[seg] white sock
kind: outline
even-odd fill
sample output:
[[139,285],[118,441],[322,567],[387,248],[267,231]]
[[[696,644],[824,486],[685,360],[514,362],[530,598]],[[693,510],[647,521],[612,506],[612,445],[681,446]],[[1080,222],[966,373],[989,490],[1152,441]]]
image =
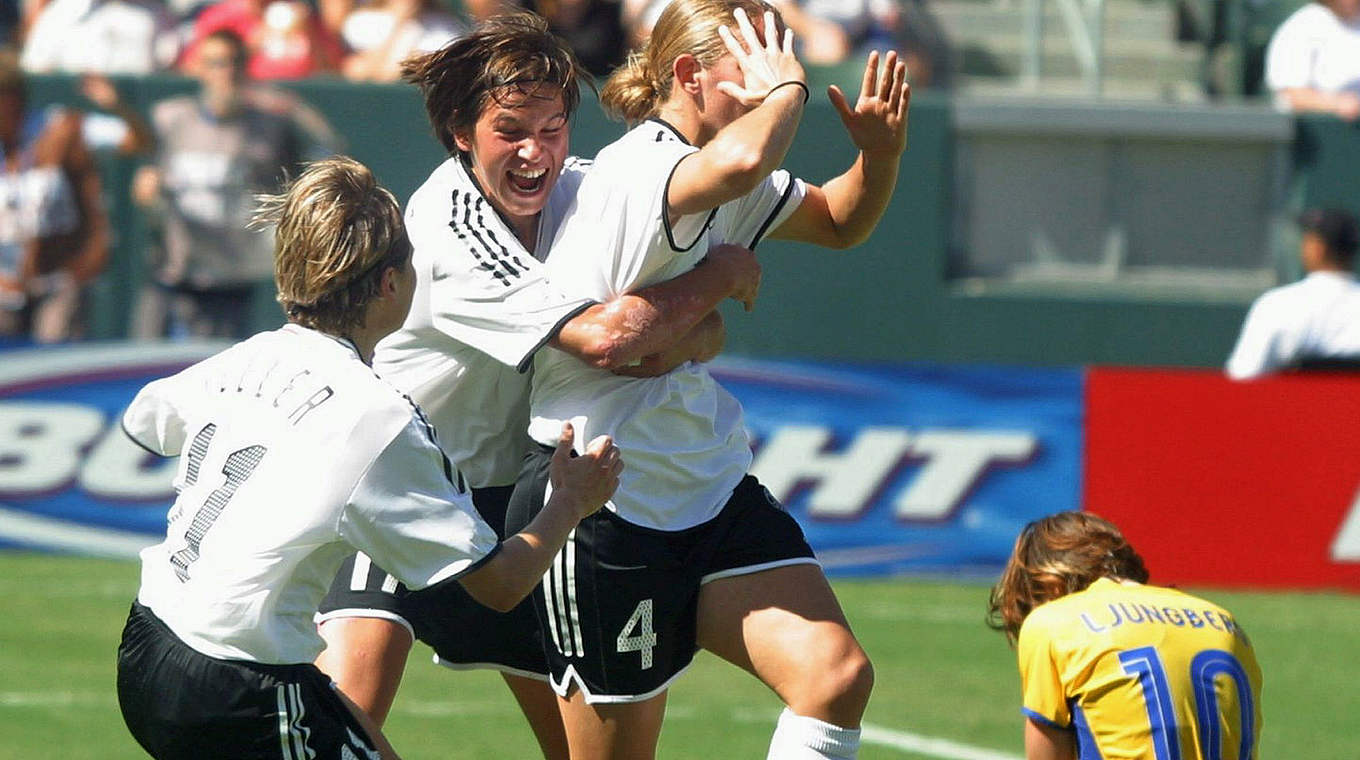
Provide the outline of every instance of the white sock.
[[853,760],[857,757],[861,731],[839,727],[811,717],[798,716],[786,707],[781,714],[771,741],[767,760]]

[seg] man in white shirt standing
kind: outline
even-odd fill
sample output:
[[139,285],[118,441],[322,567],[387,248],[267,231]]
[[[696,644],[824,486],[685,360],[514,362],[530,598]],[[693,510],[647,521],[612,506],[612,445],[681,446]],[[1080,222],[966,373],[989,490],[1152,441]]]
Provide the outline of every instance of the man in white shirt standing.
[[1256,300],[1249,311],[1240,336],[1226,366],[1228,376],[1240,380],[1254,378],[1302,363],[1360,361],[1360,287],[1353,270],[1357,249],[1360,245],[1360,231],[1354,216],[1340,208],[1306,210],[1299,218],[1302,235],[1300,254],[1307,275],[1300,281],[1267,291]]
[[555,503],[540,521],[504,541],[476,513],[465,480],[439,448],[433,428],[416,405],[374,373],[369,365],[376,342],[403,324],[416,286],[410,247],[395,199],[356,161],[340,158],[314,164],[282,195],[268,201],[262,216],[276,224],[276,282],[289,325],[259,335],[141,390],[123,417],[124,428],[135,441],[156,454],[182,457],[165,541],[142,552],[142,581],[119,647],[118,694],[125,721],[137,741],[156,758],[396,758],[396,754],[373,724],[311,662],[324,646],[311,618],[340,564],[357,547],[415,589],[455,577],[478,602],[505,611],[529,593],[579,520],[598,509],[614,490],[622,465],[612,441],[602,436],[580,457],[568,458],[572,432],[564,427]]
[[1321,0],[1306,4],[1294,13],[1276,30],[1267,48],[1265,70],[1266,82],[1273,94],[1277,108],[1285,111],[1330,113],[1350,122],[1360,118],[1360,0]]

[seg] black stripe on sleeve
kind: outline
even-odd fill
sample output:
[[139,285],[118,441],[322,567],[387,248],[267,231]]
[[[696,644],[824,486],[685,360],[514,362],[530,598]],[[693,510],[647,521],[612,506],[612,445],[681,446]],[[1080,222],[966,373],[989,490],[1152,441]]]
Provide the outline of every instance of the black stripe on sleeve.
[[759,229],[756,233],[751,242],[749,248],[754,251],[770,227],[781,212],[791,196],[795,185],[797,181],[795,177],[790,176],[789,183],[780,199]]
[[477,245],[470,239],[464,229],[470,225],[466,217],[466,203],[464,206],[465,218],[461,223],[458,218],[458,213],[460,205],[460,190],[454,189],[451,195],[451,218],[448,225],[476,260],[478,268],[488,272],[506,286],[510,285],[509,279],[492,263],[487,260],[478,249]]
[[540,341],[527,352],[516,366],[517,373],[525,373],[531,368],[534,355],[545,345],[551,341],[569,321],[597,303],[596,301],[587,301],[565,315],[542,337]]
[[520,277],[527,268],[514,254],[509,248],[499,241],[493,229],[485,223],[484,209],[488,204],[484,198],[478,198],[476,203],[477,215],[476,220],[477,224],[473,229],[475,235],[485,235],[486,239],[490,241],[486,245],[494,260],[501,264],[509,275],[513,277]]
[[681,157],[671,169],[663,189],[662,220],[668,243],[674,252],[683,253],[693,249],[698,242],[703,239],[705,233],[712,224],[717,211],[716,207],[710,210],[701,230],[687,246],[679,246],[675,240],[669,217],[669,187],[675,171],[681,162],[694,153]]

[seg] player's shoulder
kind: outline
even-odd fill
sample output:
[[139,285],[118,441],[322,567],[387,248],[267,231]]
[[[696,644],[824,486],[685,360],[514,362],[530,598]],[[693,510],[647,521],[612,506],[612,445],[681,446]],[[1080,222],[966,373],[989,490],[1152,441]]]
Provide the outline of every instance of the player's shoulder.
[[619,139],[602,149],[596,158],[596,172],[602,169],[614,171],[634,171],[650,162],[665,161],[673,163],[676,157],[698,150],[687,141],[674,127],[660,120],[648,119],[635,126]]

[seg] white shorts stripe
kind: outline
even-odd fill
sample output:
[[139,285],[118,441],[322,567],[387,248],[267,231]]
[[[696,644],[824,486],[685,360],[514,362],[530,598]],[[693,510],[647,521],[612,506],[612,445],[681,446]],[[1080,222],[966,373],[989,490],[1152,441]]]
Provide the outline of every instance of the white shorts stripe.
[[566,557],[566,594],[569,601],[570,623],[574,635],[576,656],[584,656],[585,651],[578,607],[575,580],[576,552],[576,531],[574,528],[569,534],[565,547]]
[[558,629],[556,611],[553,592],[556,561],[556,557],[544,576],[542,583],[547,618],[552,639],[558,651],[562,651],[561,638]]
[[554,561],[555,568],[553,590],[557,615],[557,622],[561,632],[559,650],[568,657],[575,656],[571,631],[568,620],[568,612],[564,586],[566,570],[565,565],[565,547],[558,554]]
[[277,702],[279,721],[279,733],[281,745],[281,752],[283,760],[295,760],[292,753],[289,735],[289,712],[286,700],[286,685],[280,684],[277,688]]
[[371,565],[371,559],[365,554],[361,552],[356,554],[350,580],[350,591],[364,591],[367,587],[367,578]]

